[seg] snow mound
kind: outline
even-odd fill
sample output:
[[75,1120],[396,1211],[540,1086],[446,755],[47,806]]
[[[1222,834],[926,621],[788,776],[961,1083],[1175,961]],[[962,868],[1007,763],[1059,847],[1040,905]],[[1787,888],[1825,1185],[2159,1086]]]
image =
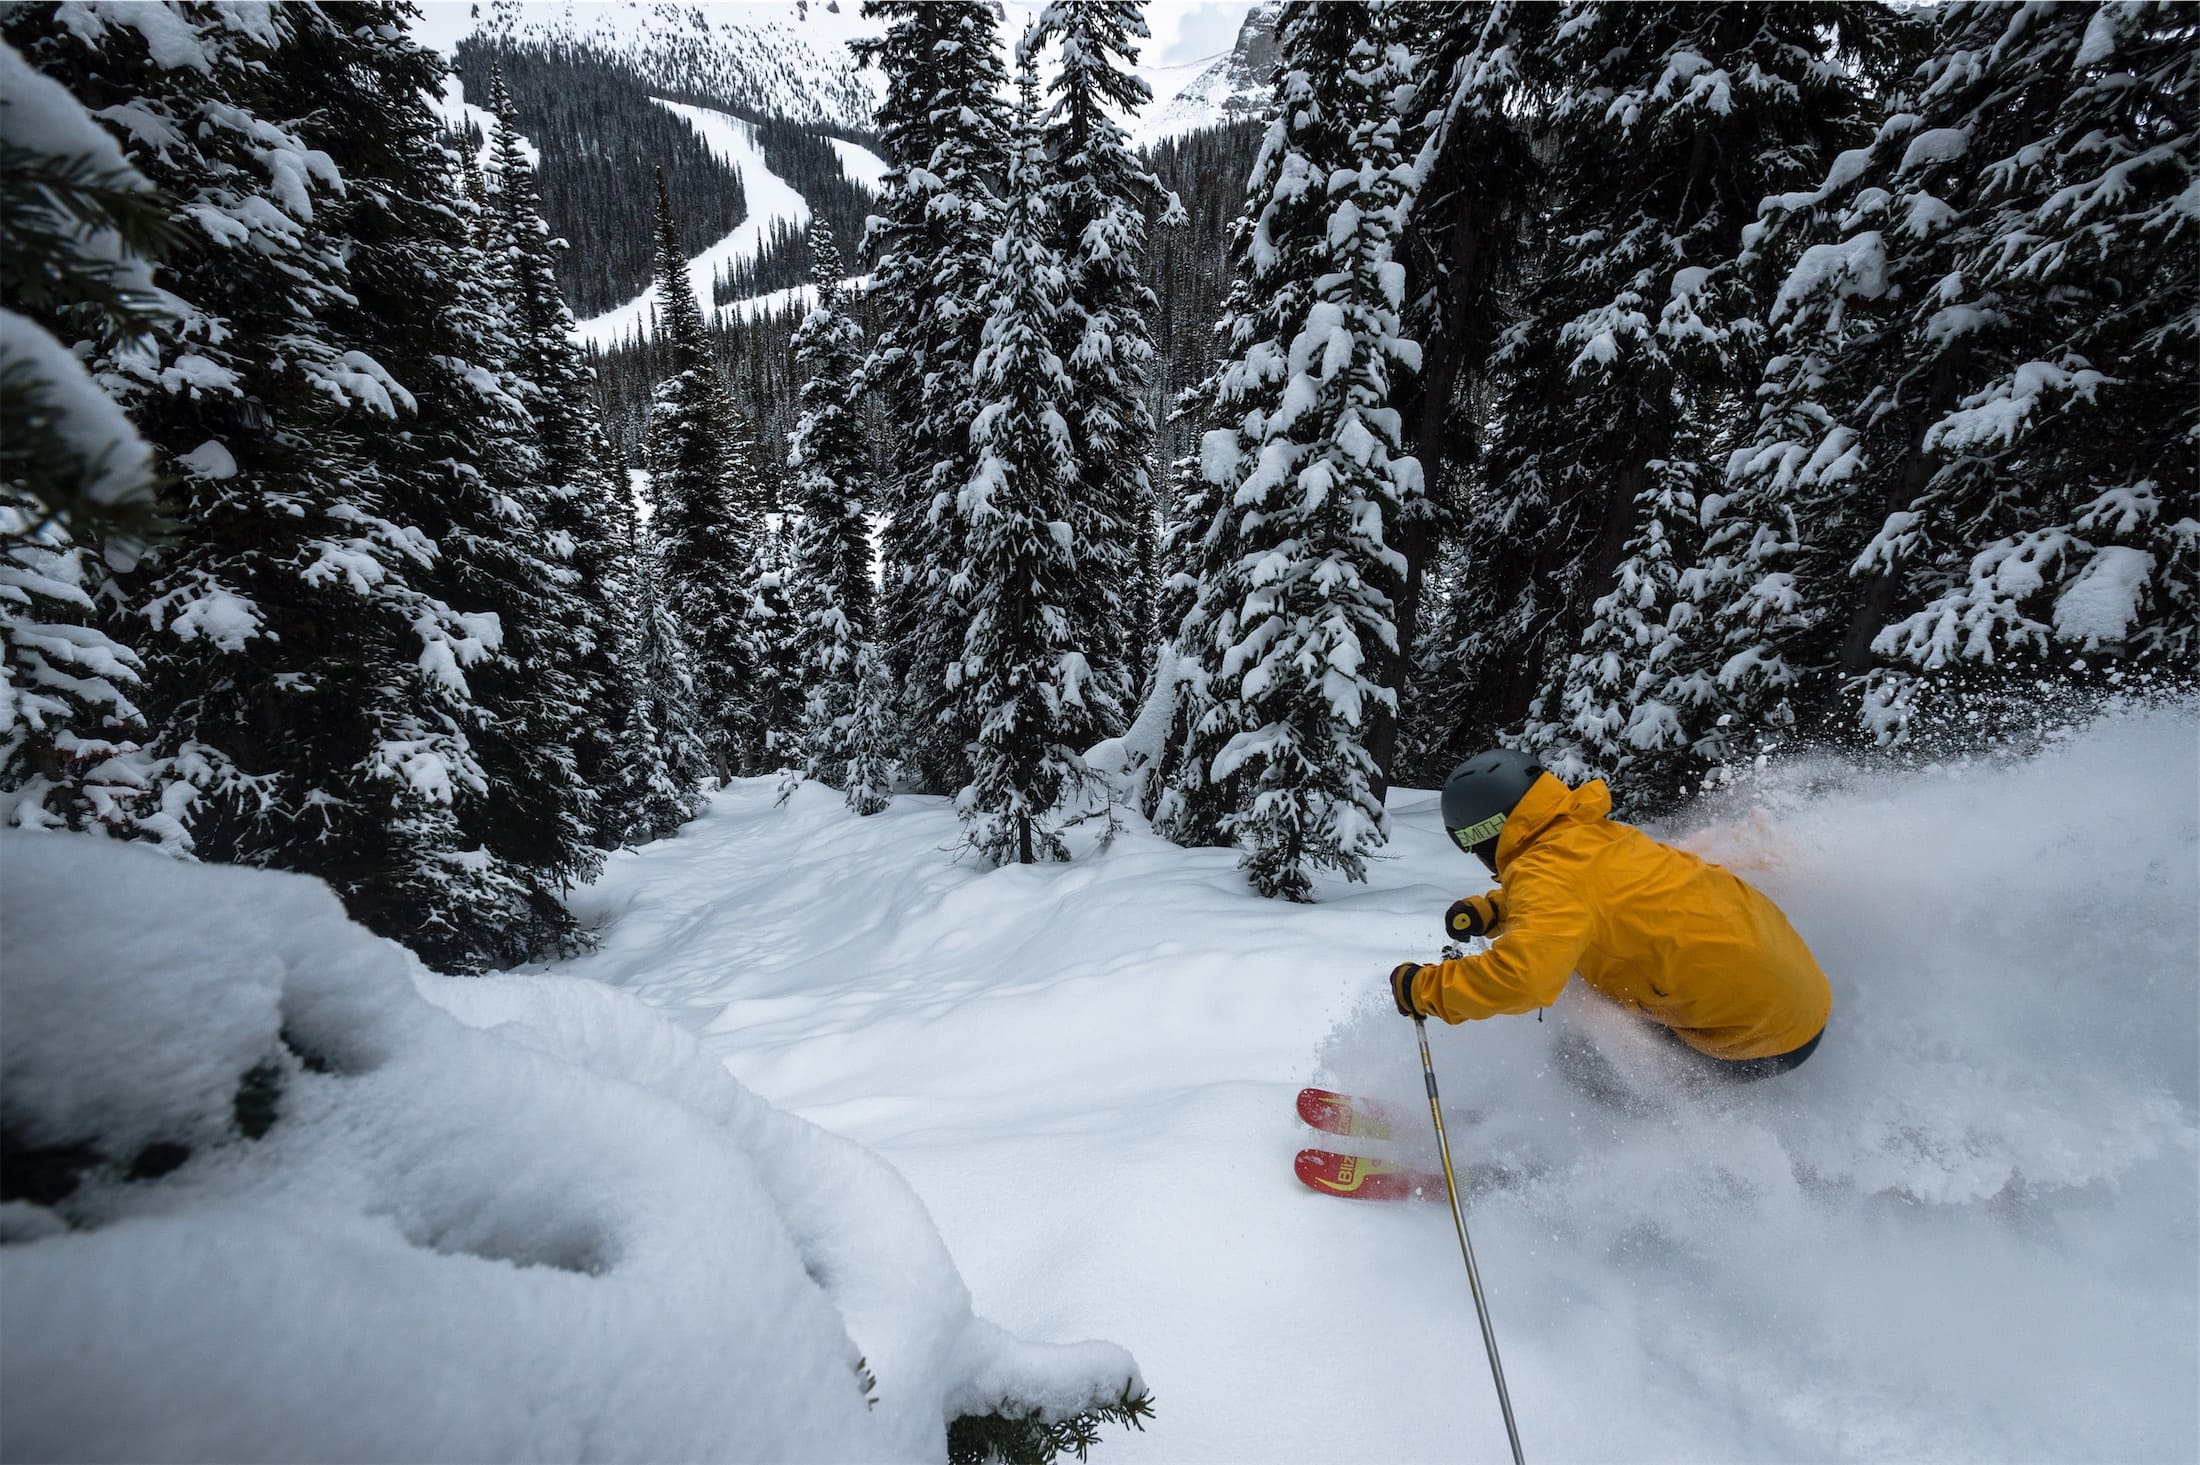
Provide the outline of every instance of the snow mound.
[[0,1205],[0,1455],[6,1458],[940,1460],[950,1418],[996,1412],[1061,1420],[1143,1387],[1131,1357],[1109,1343],[1029,1344],[972,1315],[969,1293],[921,1202],[883,1160],[755,1097],[684,1033],[630,997],[566,977],[444,978],[349,922],[325,885],[302,877],[177,863],[143,848],[75,836],[0,835],[6,1205]]

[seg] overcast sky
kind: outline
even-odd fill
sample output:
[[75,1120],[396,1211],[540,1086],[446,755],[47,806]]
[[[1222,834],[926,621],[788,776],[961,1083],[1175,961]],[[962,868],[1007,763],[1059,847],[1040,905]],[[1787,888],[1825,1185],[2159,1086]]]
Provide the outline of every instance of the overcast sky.
[[1151,48],[1141,58],[1150,64],[1163,65],[1182,63],[1209,56],[1230,48],[1247,11],[1252,7],[1249,0],[1155,0],[1147,6],[1147,22],[1153,34]]

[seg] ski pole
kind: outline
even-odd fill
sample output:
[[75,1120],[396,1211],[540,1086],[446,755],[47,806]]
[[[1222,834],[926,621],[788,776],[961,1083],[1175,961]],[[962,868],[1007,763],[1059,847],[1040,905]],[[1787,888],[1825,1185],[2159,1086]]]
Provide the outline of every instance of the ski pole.
[[1444,1125],[1424,1019],[1418,1015],[1414,1018],[1431,1111],[1438,1139],[1444,1177],[1467,1274],[1508,1435],[1515,1465],[1524,1465],[1524,1459],[1491,1320],[1463,1214]]

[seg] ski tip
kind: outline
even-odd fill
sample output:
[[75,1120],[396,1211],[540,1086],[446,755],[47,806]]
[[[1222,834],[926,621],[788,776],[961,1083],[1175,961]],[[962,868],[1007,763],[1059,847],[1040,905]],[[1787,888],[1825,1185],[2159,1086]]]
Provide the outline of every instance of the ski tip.
[[1340,1135],[1387,1139],[1393,1136],[1393,1117],[1386,1107],[1374,1101],[1315,1087],[1306,1087],[1299,1091],[1296,1104],[1298,1116],[1313,1129]]
[[1327,1193],[1350,1194],[1352,1187],[1347,1183],[1340,1183],[1340,1176],[1344,1166],[1340,1163],[1350,1158],[1311,1148],[1299,1151],[1294,1160],[1294,1173],[1301,1182],[1313,1189]]
[[1341,1095],[1322,1088],[1306,1087],[1297,1092],[1296,1107],[1299,1117],[1312,1127],[1327,1130],[1341,1116],[1349,1113],[1350,1101]]
[[1309,1148],[1299,1152],[1293,1164],[1296,1177],[1309,1188],[1322,1193],[1366,1200],[1401,1200],[1428,1193],[1431,1183],[1441,1186],[1439,1178],[1384,1160]]

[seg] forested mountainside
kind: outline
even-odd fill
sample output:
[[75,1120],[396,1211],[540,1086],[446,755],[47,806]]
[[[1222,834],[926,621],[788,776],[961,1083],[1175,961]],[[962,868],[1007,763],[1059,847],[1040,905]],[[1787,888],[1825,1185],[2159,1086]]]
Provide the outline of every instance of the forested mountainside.
[[453,64],[471,101],[487,106],[498,72],[510,97],[515,125],[539,150],[542,205],[554,233],[568,241],[558,257],[558,280],[575,312],[583,318],[630,299],[648,284],[651,252],[647,224],[653,201],[653,170],[661,168],[696,238],[715,238],[733,229],[746,214],[740,173],[714,156],[688,124],[653,100],[653,93],[627,65],[583,46],[498,43],[471,37],[458,44]]
[[[768,168],[798,190],[842,239],[860,240],[868,192],[847,179],[827,137],[863,138],[858,131],[765,114],[743,100],[687,86],[665,88],[642,80],[629,60],[585,43],[520,41],[477,35],[459,41],[453,62],[471,100],[487,99],[493,74],[501,71],[519,130],[541,150],[543,207],[553,230],[569,242],[559,261],[561,281],[577,315],[585,319],[633,299],[649,284],[653,168],[662,166],[686,236],[699,247],[730,232],[747,214],[739,171],[713,155],[689,124],[662,104],[662,100],[709,106],[755,123]],[[773,234],[760,257],[724,278],[720,300],[744,298],[800,283],[809,266],[798,233]]]
[[1257,115],[1221,125],[1197,129],[1160,142],[1149,151],[1155,175],[1179,198],[1185,217],[1168,228],[1151,219],[1146,276],[1159,304],[1152,327],[1155,346],[1152,409],[1158,428],[1155,462],[1166,466],[1190,450],[1189,430],[1173,409],[1181,393],[1203,382],[1217,355],[1214,329],[1230,279],[1226,254],[1230,228],[1245,204],[1245,187],[1266,125]]
[[[873,200],[872,192],[848,177],[829,137],[849,137],[866,142],[866,136],[776,117],[757,120],[757,137],[767,168],[793,186],[852,256],[856,254]],[[800,231],[782,227],[773,232],[752,264],[721,273],[713,285],[718,304],[745,299],[798,285],[809,276],[810,256]]]
[[[1156,347],[1148,402],[1158,428],[1153,461],[1167,464],[1190,450],[1187,430],[1172,408],[1180,393],[1202,381],[1216,358],[1213,324],[1228,283],[1227,234],[1243,203],[1243,184],[1261,140],[1263,124],[1255,119],[1195,130],[1150,149],[1154,173],[1182,202],[1182,220],[1164,226],[1159,206],[1150,209],[1145,279],[1157,298],[1151,326]],[[750,313],[711,328],[716,350],[740,406],[756,422],[769,457],[783,465],[787,436],[796,424],[799,381],[792,341],[804,313],[799,301],[767,301]],[[830,225],[854,274],[865,269],[860,247],[870,194],[843,178],[818,132],[798,124],[771,122],[759,127],[771,169],[792,181]],[[646,341],[598,353],[598,392],[615,447],[639,464],[644,417],[662,366],[660,351]],[[718,304],[767,295],[800,283],[810,265],[807,243],[790,229],[775,236],[755,263],[721,279],[714,293]]]

